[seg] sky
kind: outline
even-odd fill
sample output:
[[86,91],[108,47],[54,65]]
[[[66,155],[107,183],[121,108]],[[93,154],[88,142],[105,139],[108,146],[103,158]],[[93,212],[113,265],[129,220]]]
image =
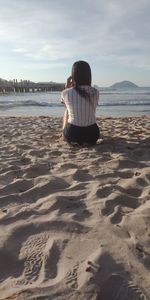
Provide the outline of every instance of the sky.
[[72,64],[78,60],[85,60],[90,64],[92,71],[92,83],[101,86],[109,86],[116,82],[127,80],[131,81],[140,86],[150,86],[150,0],[0,0],[0,78],[7,79],[28,79],[36,82],[41,81],[46,81],[65,82],[71,72]]

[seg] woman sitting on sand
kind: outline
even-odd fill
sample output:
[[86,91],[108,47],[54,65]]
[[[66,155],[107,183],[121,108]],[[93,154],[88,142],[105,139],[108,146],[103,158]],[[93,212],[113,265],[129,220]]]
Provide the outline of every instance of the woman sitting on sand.
[[65,86],[65,90],[62,91],[61,96],[61,101],[65,104],[66,108],[64,116],[63,129],[63,134],[66,141],[70,143],[76,143],[80,145],[86,144],[95,145],[99,137],[99,129],[96,123],[96,117],[95,115],[96,111],[96,107],[98,104],[99,94],[98,90],[91,86],[91,71],[90,67],[88,63],[84,61],[78,61],[73,64],[72,71],[72,75],[68,78]]

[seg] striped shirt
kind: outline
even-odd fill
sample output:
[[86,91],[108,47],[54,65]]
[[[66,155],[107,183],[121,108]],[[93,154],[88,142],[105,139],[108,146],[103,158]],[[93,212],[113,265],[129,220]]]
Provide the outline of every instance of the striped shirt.
[[96,115],[95,117],[96,111],[96,107],[98,104],[99,95],[99,91],[93,87],[89,86],[80,86],[80,88],[84,88],[87,92],[89,96],[88,98],[85,98],[79,95],[79,94],[75,89],[74,87],[68,88],[62,91],[61,96],[61,100],[65,105],[67,109],[68,113],[68,121],[69,123],[77,126],[84,127],[89,126],[95,123],[96,123]]

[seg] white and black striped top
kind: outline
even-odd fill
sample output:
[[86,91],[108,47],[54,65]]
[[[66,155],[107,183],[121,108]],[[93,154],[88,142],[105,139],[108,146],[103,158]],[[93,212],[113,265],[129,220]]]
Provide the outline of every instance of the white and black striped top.
[[67,109],[68,113],[68,122],[74,125],[84,127],[89,126],[95,123],[96,121],[96,115],[95,117],[96,111],[96,107],[98,104],[99,95],[99,91],[95,88],[90,86],[80,86],[80,88],[82,88],[86,90],[89,96],[88,98],[85,98],[79,95],[79,94],[75,89],[74,87],[68,88],[62,91],[61,96],[61,100],[65,105]]

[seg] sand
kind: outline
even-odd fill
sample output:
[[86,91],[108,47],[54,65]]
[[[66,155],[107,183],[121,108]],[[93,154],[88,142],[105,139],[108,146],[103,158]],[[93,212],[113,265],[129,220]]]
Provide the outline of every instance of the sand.
[[70,147],[63,139],[61,135],[61,119],[49,117],[0,117],[0,124],[0,264],[0,300],[4,299],[47,300],[51,299],[68,300],[96,300],[150,299],[150,174],[150,117],[144,116],[140,117],[116,118],[99,118],[98,123],[101,130],[101,138],[95,147]]

